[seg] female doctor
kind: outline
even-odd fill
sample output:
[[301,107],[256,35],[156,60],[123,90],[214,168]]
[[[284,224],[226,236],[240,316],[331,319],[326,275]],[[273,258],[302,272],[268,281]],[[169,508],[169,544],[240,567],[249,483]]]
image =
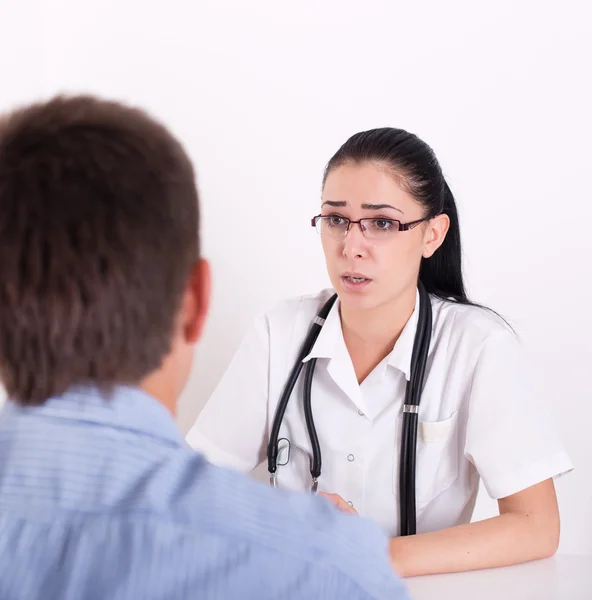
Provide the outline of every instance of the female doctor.
[[[460,231],[455,201],[432,149],[416,136],[399,129],[386,128],[357,133],[340,148],[325,168],[320,213],[311,221],[319,232],[333,289],[283,302],[257,320],[238,350],[225,375],[186,438],[214,463],[248,472],[264,461],[279,398],[312,324],[324,304],[335,292],[337,297],[304,364],[316,358],[310,402],[323,462],[317,488],[342,510],[374,519],[389,532],[392,564],[401,575],[408,576],[501,566],[551,556],[558,547],[560,524],[553,478],[572,469],[547,412],[531,389],[519,343],[513,331],[495,313],[468,301],[462,277]],[[412,350],[419,317],[419,281],[427,291],[432,310],[431,338],[417,417],[415,491],[417,535],[399,535],[399,477],[402,427],[407,380],[411,377]],[[299,377],[281,422],[277,482],[282,487],[310,491],[312,449],[303,408],[304,376]],[[499,506],[499,516],[481,522],[470,522],[480,479]]]

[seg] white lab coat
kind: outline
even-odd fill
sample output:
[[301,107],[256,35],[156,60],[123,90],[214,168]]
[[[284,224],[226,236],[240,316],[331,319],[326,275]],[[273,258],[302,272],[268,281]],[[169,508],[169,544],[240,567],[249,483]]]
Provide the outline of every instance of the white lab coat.
[[[485,309],[446,302],[432,296],[433,330],[419,412],[416,482],[418,534],[470,522],[480,477],[491,497],[499,499],[572,469],[572,464],[562,445],[545,404],[533,393],[518,339],[501,319]],[[418,315],[419,298],[415,309],[391,353],[359,385],[343,338],[337,300],[330,313],[308,358],[318,358],[312,388],[312,408],[322,454],[322,472],[318,489],[340,495],[362,514],[380,523],[391,536],[399,531],[398,482],[402,409]],[[311,323],[333,289],[284,302],[258,319],[244,340],[218,386],[188,434],[187,442],[215,463],[248,472],[265,460],[269,432],[282,390]],[[278,468],[278,483],[285,488],[310,490],[310,445],[302,405],[303,374],[290,399],[279,436],[290,441],[289,463]]]

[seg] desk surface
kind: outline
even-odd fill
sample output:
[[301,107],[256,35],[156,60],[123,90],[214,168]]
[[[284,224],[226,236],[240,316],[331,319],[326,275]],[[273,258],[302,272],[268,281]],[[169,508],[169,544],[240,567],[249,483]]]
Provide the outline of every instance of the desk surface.
[[548,560],[538,561],[510,567],[455,574],[435,575],[408,579],[407,583],[413,600],[584,600],[592,600],[592,557],[582,556],[557,556]]

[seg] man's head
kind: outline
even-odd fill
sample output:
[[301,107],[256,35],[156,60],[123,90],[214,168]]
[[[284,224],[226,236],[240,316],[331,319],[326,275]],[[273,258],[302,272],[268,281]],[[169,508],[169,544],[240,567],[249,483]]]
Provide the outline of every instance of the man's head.
[[108,390],[114,384],[142,385],[170,405],[181,392],[190,372],[193,345],[200,336],[207,311],[209,292],[209,269],[199,254],[199,210],[193,167],[179,142],[161,125],[139,110],[85,96],[55,99],[23,108],[0,119],[0,377],[11,399],[23,405],[37,405],[73,386],[92,384]]

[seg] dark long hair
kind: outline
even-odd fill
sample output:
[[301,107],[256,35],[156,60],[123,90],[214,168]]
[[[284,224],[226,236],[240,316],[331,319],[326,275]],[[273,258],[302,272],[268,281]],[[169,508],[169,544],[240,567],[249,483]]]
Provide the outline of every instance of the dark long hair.
[[403,186],[425,209],[425,217],[434,217],[440,214],[446,214],[450,220],[449,230],[440,248],[429,258],[423,258],[420,267],[420,279],[428,292],[440,298],[463,304],[473,304],[467,296],[463,279],[461,241],[458,213],[454,197],[446,181],[434,152],[429,146],[415,135],[401,129],[389,128],[381,128],[358,133],[349,138],[330,160],[326,167],[323,179],[323,187],[329,173],[334,169],[346,163],[376,162],[388,166],[395,176],[399,177]]

